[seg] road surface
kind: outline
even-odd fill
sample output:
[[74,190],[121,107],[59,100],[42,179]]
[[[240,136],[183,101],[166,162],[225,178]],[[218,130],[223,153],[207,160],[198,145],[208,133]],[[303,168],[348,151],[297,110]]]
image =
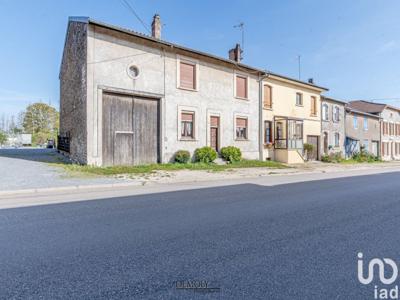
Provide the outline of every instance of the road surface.
[[[364,286],[357,279],[357,254],[362,251],[366,265],[369,259],[386,257],[400,263],[400,172],[381,174],[268,186],[247,184],[59,204],[0,210],[0,298],[75,299],[79,298],[130,299],[373,299],[373,285],[383,286],[378,281]],[[202,287],[197,289],[185,289],[189,286]]]

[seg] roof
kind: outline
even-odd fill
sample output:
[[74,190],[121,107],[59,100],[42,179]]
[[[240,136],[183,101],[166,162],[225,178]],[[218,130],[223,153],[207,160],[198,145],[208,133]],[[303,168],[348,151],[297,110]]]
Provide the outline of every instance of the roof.
[[355,101],[350,101],[348,104],[350,108],[357,110],[372,114],[377,114],[382,112],[387,106],[386,104],[376,103],[371,102],[363,100],[357,100]]
[[346,111],[357,114],[370,117],[378,119],[380,119],[380,116],[378,115],[369,113],[362,111],[356,109],[351,107],[347,104],[346,107]]
[[349,104],[346,101],[332,98],[324,96],[322,96],[321,99],[323,102],[324,100],[338,103],[344,105]]
[[261,75],[269,76],[270,75],[274,76],[312,87],[318,89],[327,91],[328,89],[324,87],[319,86],[310,83],[285,76],[262,69],[254,67],[241,63],[228,59],[204,52],[162,40],[154,38],[154,37],[141,33],[128,29],[98,21],[88,17],[69,17],[69,21],[80,22],[92,24],[105,28],[117,31],[124,33],[156,43],[162,45],[172,48],[180,49],[180,50],[188,52],[213,59],[236,66],[236,67],[241,68],[248,69],[246,70],[257,72]]

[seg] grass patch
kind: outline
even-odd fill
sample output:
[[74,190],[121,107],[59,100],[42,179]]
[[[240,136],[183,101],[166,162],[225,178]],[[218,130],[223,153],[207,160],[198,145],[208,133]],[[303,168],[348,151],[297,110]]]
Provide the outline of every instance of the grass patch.
[[177,163],[155,164],[136,166],[124,166],[100,167],[73,164],[57,165],[62,167],[67,171],[74,174],[82,173],[107,176],[122,174],[145,174],[152,173],[156,171],[166,171],[191,170],[226,171],[224,170],[239,168],[258,168],[262,167],[269,168],[287,168],[289,167],[279,162],[273,161],[243,160],[242,161],[236,162],[230,164],[222,165],[202,163],[191,163],[181,164]]

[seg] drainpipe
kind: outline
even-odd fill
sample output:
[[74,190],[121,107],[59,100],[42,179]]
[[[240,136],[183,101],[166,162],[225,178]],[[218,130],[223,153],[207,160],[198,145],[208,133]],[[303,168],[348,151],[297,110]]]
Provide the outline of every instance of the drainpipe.
[[259,160],[263,161],[264,160],[263,153],[264,149],[263,142],[264,137],[263,132],[264,127],[263,120],[263,80],[269,76],[269,72],[265,72],[265,74],[259,75]]

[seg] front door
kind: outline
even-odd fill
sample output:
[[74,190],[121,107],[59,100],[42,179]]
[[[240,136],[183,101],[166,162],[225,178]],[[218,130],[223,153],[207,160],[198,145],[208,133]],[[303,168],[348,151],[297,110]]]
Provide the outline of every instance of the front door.
[[214,149],[217,153],[219,150],[219,117],[215,116],[211,116],[210,121],[210,147]]
[[314,147],[312,152],[307,154],[309,160],[317,160],[318,158],[319,139],[319,137],[317,136],[307,136],[307,142],[308,144],[312,144]]
[[323,148],[324,154],[328,154],[328,133],[326,132],[324,132],[323,137]]

